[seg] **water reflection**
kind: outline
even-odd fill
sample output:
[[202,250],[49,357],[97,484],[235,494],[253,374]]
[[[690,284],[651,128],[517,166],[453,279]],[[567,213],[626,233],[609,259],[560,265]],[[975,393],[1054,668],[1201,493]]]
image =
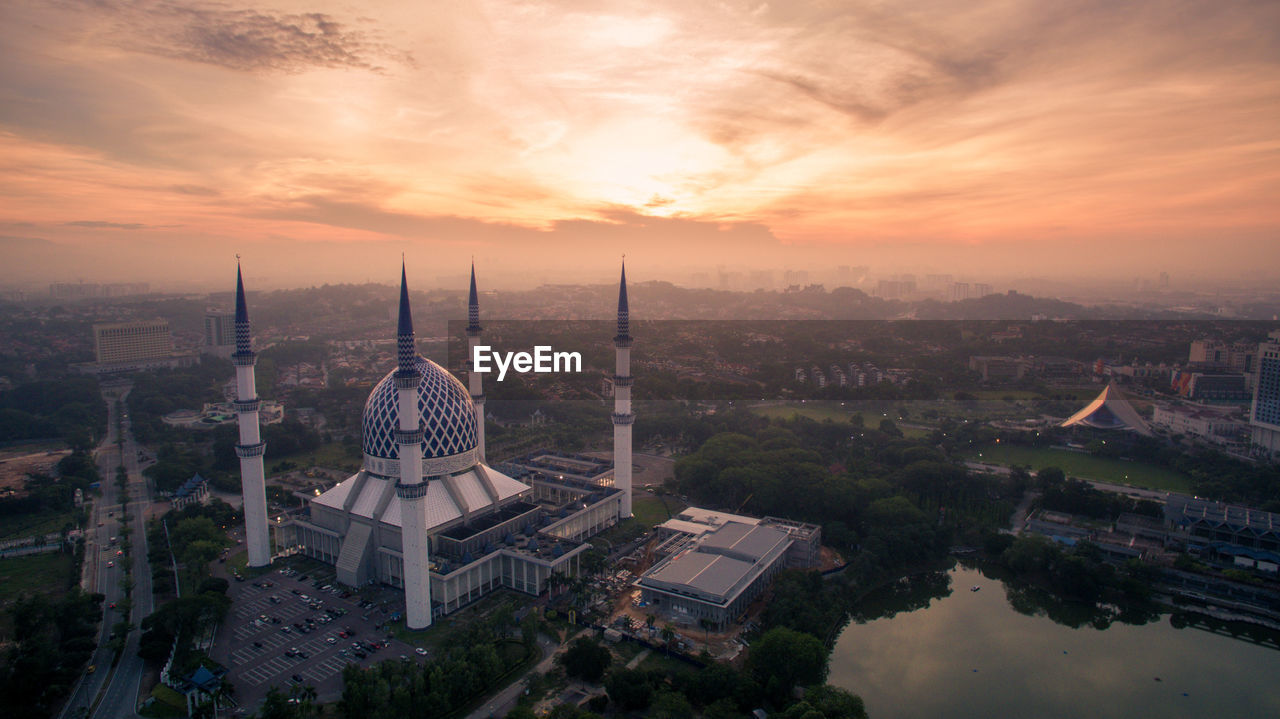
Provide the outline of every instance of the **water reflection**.
[[898,614],[927,608],[933,600],[948,597],[951,593],[951,575],[946,571],[936,571],[912,575],[880,588],[871,593],[853,609],[849,617],[853,622],[860,623],[885,618],[892,618]]
[[1274,677],[1280,675],[1280,651],[1231,638],[1223,631],[1177,613],[1167,621],[1150,608],[1091,607],[1059,602],[1047,593],[1023,587],[1007,588],[995,570],[960,567],[948,571],[923,574],[896,583],[867,597],[838,639],[831,660],[830,682],[862,695],[873,719],[925,716],[977,717],[1026,715],[1046,718],[1087,716],[1114,717],[1280,716],[1280,695],[1273,691]]

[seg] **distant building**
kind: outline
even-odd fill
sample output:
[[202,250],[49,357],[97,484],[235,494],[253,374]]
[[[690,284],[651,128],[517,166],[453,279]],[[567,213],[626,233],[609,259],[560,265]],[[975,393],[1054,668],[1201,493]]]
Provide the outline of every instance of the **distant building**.
[[1245,374],[1207,370],[1203,371],[1183,370],[1172,375],[1171,388],[1183,397],[1199,401],[1247,401],[1250,397]]
[[1096,375],[1108,377],[1118,381],[1152,385],[1168,385],[1177,368],[1162,363],[1157,365],[1148,362],[1144,364],[1110,364],[1106,361],[1100,359],[1095,364],[1093,370]]
[[1166,430],[1171,433],[1190,436],[1215,444],[1223,445],[1236,443],[1242,434],[1246,433],[1247,425],[1238,418],[1231,416],[1231,411],[1220,408],[1201,405],[1159,405],[1155,407],[1151,424]]
[[1249,375],[1255,372],[1259,353],[1259,345],[1245,342],[1227,343],[1222,340],[1196,340],[1191,343],[1188,359],[1191,369],[1218,370]]
[[945,290],[951,286],[954,282],[954,276],[950,274],[926,274],[924,281],[924,288],[935,291],[940,290]]
[[1037,375],[1046,380],[1061,380],[1074,379],[1085,372],[1085,363],[1070,358],[1045,356],[1036,358],[1032,364]]
[[1267,341],[1260,344],[1257,351],[1258,355],[1257,380],[1255,384],[1250,412],[1251,437],[1254,448],[1274,459],[1280,456],[1280,330],[1269,334]]
[[100,363],[127,362],[142,360],[166,358],[172,354],[173,347],[168,322],[164,320],[154,320],[141,322],[98,324],[93,325],[96,359]]
[[[917,287],[913,276],[904,276],[904,278],[888,280],[883,279],[878,281],[876,295],[884,299],[897,299],[904,298],[915,293]],[[910,277],[910,279],[905,279],[905,277]]]
[[234,350],[235,343],[234,324],[234,314],[227,312],[210,311],[205,313],[204,322],[204,342],[201,349],[202,353],[220,356],[229,357]]
[[1008,356],[970,356],[969,361],[969,369],[980,374],[983,382],[990,382],[994,380],[1012,380],[1021,379],[1026,375],[1029,368],[1029,363],[1020,358]]

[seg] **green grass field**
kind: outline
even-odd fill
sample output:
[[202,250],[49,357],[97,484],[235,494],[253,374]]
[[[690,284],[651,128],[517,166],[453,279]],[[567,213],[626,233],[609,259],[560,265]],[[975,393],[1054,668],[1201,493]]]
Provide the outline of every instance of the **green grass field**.
[[22,595],[41,594],[56,596],[63,594],[66,588],[73,561],[71,556],[58,552],[40,554],[0,559],[0,604],[4,604]]
[[1070,477],[1096,480],[1152,489],[1186,493],[1190,493],[1190,479],[1182,474],[1144,463],[1096,457],[1086,454],[1054,448],[1035,448],[1004,445],[991,445],[967,453],[966,458],[974,460],[1004,465],[1030,465],[1034,471],[1051,466],[1059,467]]
[[687,505],[676,498],[671,496],[660,497],[649,495],[633,499],[633,514],[638,522],[646,527],[650,527],[663,522],[682,511]]
[[[820,422],[828,420],[838,423],[849,423],[853,414],[862,414],[864,423],[868,426],[875,427],[884,416],[864,413],[856,413],[836,402],[807,402],[802,404],[797,403],[757,406],[751,407],[751,411],[765,417],[781,419],[789,419],[800,416]],[[911,427],[900,427],[905,437],[916,438],[927,436],[928,430]]]

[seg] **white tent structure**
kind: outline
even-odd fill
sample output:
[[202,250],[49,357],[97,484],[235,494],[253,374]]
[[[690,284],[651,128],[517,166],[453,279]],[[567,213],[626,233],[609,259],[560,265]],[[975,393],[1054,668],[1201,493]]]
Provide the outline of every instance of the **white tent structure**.
[[1061,423],[1060,427],[1071,427],[1080,426],[1104,430],[1129,430],[1144,436],[1152,436],[1152,432],[1146,422],[1123,395],[1122,391],[1112,385],[1108,385],[1096,398],[1083,408]]

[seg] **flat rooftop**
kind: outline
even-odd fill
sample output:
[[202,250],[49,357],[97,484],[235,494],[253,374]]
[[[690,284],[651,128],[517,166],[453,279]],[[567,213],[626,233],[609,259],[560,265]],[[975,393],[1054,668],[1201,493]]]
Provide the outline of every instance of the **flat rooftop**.
[[676,518],[686,521],[706,525],[713,527],[718,527],[728,522],[750,525],[757,525],[761,523],[760,519],[742,515],[738,515],[718,510],[710,510],[692,506],[684,509]]
[[700,552],[719,554],[751,562],[758,561],[767,555],[779,545],[789,541],[789,536],[782,530],[760,525],[749,525],[736,522],[729,522],[707,535],[698,547]]
[[729,593],[753,568],[753,563],[731,558],[726,556],[693,551],[689,552],[662,566],[646,577],[666,584],[686,586],[702,594],[713,596],[723,601]]

